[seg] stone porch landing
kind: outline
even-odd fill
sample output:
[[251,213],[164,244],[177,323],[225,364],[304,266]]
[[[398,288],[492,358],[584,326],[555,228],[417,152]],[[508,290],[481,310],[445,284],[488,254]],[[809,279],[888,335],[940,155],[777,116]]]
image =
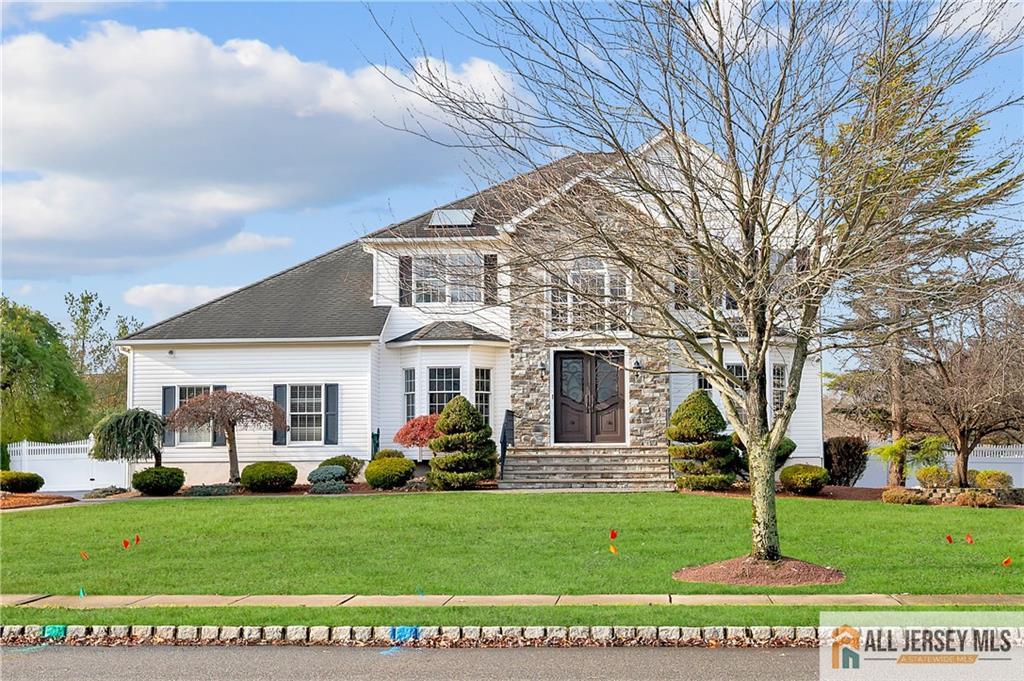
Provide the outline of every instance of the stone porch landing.
[[499,481],[499,489],[620,489],[644,491],[663,491],[675,489],[666,446],[642,447],[588,445],[575,446],[555,445],[544,447],[514,447],[509,449],[506,456],[503,476]]

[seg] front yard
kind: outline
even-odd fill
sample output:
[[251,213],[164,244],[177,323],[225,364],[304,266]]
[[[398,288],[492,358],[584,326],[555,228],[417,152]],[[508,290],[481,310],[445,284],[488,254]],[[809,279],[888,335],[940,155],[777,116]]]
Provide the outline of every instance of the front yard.
[[[676,568],[730,558],[747,552],[750,505],[745,499],[667,494],[508,494],[458,493],[398,496],[243,498],[144,500],[6,514],[0,520],[0,581],[4,593],[93,594],[353,594],[817,593],[1020,593],[1024,560],[1024,517],[1020,510],[895,506],[878,503],[781,498],[778,503],[784,554],[844,570],[843,584],[793,589],[679,583],[670,578]],[[609,553],[608,529],[618,529],[618,556]],[[121,541],[139,533],[142,543],[125,551]],[[1017,561],[1008,568],[1000,564],[1009,555]],[[966,533],[973,535],[973,546],[962,541]]]

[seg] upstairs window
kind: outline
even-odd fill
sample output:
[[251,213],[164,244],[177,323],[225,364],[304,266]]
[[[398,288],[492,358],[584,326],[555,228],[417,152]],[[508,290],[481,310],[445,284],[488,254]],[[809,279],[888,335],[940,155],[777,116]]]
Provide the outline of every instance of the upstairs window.
[[587,331],[609,331],[624,330],[629,312],[628,278],[620,271],[597,258],[582,258],[576,262],[568,277],[552,277],[549,292],[551,331],[556,332]]
[[484,257],[479,254],[467,253],[416,257],[412,258],[412,283],[416,304],[480,302],[483,298],[484,280]]

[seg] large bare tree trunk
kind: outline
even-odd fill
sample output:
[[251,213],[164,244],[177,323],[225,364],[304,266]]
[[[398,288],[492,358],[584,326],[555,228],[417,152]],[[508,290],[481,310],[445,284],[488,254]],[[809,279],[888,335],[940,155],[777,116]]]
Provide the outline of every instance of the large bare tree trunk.
[[239,466],[236,443],[236,437],[234,427],[225,428],[225,438],[228,446],[229,460],[229,483],[236,484],[240,482],[240,477]]
[[774,455],[767,447],[764,440],[750,442],[748,446],[749,462],[750,489],[752,505],[752,543],[751,556],[756,559],[774,561],[782,557],[779,539],[776,512]]
[[969,458],[972,450],[966,437],[961,436],[954,439],[953,444],[956,451],[956,456],[953,473],[953,486],[964,488],[969,486],[968,470]]

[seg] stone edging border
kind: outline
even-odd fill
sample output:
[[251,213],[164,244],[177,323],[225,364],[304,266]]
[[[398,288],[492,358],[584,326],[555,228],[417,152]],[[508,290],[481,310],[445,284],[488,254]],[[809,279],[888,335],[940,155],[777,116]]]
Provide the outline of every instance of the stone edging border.
[[4,625],[0,639],[4,645],[28,645],[44,643],[103,646],[151,644],[162,645],[328,645],[362,647],[464,648],[469,647],[600,647],[623,646],[761,647],[815,647],[828,640],[829,632],[815,627],[722,626],[704,627],[644,626],[485,626],[355,626],[180,626],[122,625],[100,626],[66,625]]

